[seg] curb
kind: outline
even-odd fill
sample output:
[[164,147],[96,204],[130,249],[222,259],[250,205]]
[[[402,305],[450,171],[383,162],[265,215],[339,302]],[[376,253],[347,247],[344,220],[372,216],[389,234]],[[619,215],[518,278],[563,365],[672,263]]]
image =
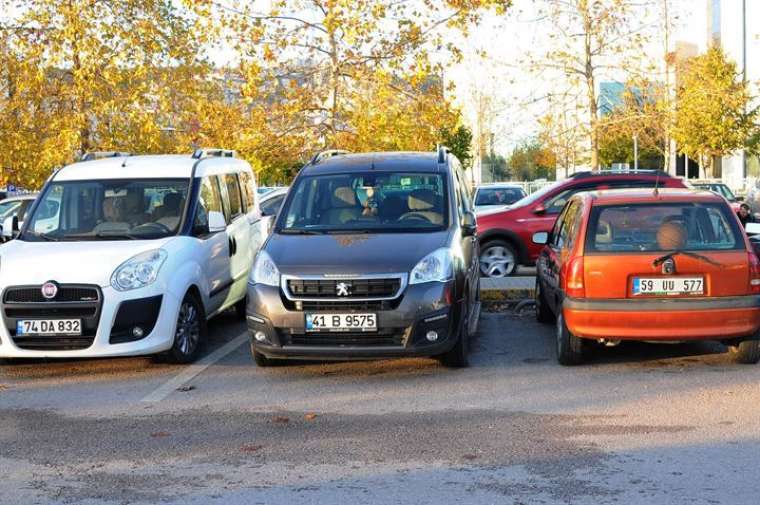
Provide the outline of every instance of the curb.
[[521,288],[511,288],[501,289],[487,288],[485,289],[481,288],[481,301],[486,302],[499,302],[520,300],[533,298],[535,293],[535,289]]

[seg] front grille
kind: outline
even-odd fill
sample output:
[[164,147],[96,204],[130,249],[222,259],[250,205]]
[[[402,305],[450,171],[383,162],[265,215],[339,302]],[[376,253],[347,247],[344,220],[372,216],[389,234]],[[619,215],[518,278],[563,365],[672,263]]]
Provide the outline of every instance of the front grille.
[[[362,278],[358,279],[287,279],[287,289],[292,296],[298,298],[339,298],[349,300],[353,298],[391,298],[397,295],[401,287],[401,278]],[[345,294],[339,290],[339,284],[345,285],[349,293]]]
[[286,332],[282,335],[284,345],[310,346],[357,347],[390,346],[402,347],[404,344],[404,337],[403,330],[398,330],[388,329],[377,332],[368,333],[300,333],[298,334]]
[[[97,333],[102,303],[100,287],[87,285],[60,285],[55,298],[47,299],[42,296],[41,286],[16,286],[7,288],[3,294],[2,314],[4,323],[15,344],[21,349],[34,350],[81,350],[91,346]],[[63,335],[39,336],[16,336],[17,321],[27,319],[82,319],[82,336]]]
[[283,301],[289,310],[316,311],[381,311],[392,310],[398,307],[400,299],[392,300],[353,301],[349,300],[343,301],[305,301],[293,302],[285,299]]
[[4,303],[39,303],[72,302],[90,302],[99,300],[99,292],[97,288],[93,287],[73,286],[63,286],[59,287],[56,297],[52,299],[43,298],[40,286],[26,286],[18,287],[8,288],[4,295]]

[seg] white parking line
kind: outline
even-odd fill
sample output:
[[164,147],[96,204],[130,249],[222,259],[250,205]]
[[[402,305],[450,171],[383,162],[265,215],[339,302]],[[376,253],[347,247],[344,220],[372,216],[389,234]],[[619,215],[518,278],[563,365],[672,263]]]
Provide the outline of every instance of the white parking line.
[[187,366],[184,370],[143,398],[141,402],[154,403],[164,400],[169,395],[201,373],[210,366],[222,359],[229,354],[234,351],[241,345],[249,341],[249,337],[247,331],[200,360],[196,363]]

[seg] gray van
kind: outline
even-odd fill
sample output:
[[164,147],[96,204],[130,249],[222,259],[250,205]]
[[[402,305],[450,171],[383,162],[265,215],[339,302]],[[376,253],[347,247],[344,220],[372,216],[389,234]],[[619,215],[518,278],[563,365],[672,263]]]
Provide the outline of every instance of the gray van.
[[361,359],[415,356],[437,357],[445,366],[467,367],[469,340],[476,330],[480,311],[478,251],[475,216],[469,196],[470,191],[459,161],[442,146],[435,152],[404,152],[351,154],[340,151],[319,154],[299,172],[289,191],[268,238],[256,258],[248,286],[247,318],[253,356],[258,366],[267,366],[281,359]]

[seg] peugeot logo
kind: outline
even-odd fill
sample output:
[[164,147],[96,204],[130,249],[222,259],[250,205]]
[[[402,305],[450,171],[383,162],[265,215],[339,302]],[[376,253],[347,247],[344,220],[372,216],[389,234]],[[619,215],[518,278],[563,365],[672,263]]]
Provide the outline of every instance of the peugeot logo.
[[674,260],[672,258],[668,258],[667,260],[663,262],[662,266],[662,270],[663,274],[667,275],[671,275],[674,274],[676,269]]
[[337,296],[349,296],[350,294],[350,284],[343,282],[341,282],[336,285],[336,292]]
[[55,298],[58,292],[58,285],[52,281],[48,281],[41,286],[41,293],[44,298],[48,300]]

